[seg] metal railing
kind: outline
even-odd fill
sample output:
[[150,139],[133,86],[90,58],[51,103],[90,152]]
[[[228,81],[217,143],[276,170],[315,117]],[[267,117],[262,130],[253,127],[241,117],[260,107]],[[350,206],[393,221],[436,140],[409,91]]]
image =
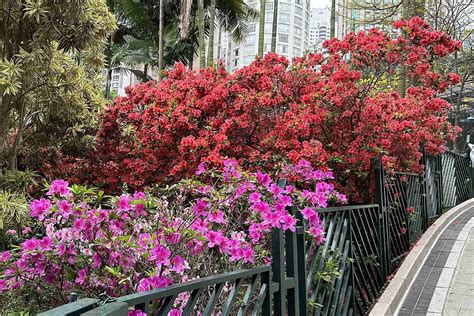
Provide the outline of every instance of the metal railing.
[[[235,271],[207,277],[146,292],[136,293],[103,302],[96,299],[83,299],[46,312],[41,315],[126,315],[129,309],[138,309],[153,315],[167,315],[180,294],[187,293],[188,299],[181,315],[195,315],[198,309],[204,315],[211,315],[219,312],[225,315],[341,315],[366,314],[375,302],[388,278],[428,226],[429,220],[438,217],[444,208],[463,202],[472,195],[471,182],[472,171],[467,157],[451,153],[447,153],[440,157],[424,156],[425,174],[395,172],[391,175],[384,172],[379,158],[375,162],[376,204],[368,205],[333,207],[320,210],[319,214],[323,222],[326,240],[319,247],[305,230],[305,223],[300,213],[294,214],[298,220],[296,232],[276,230],[272,232],[272,264],[252,269]],[[279,184],[284,187],[286,182],[282,180]]]

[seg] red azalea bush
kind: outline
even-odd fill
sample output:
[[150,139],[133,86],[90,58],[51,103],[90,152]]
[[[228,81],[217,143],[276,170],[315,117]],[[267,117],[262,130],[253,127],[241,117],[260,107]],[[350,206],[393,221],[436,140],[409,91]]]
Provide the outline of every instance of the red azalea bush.
[[[50,185],[46,197],[32,201],[30,205],[31,216],[38,220],[37,234],[21,242],[20,246],[0,254],[0,309],[5,312],[12,308],[18,312],[22,307],[35,311],[66,303],[70,292],[78,292],[79,296],[96,297],[103,293],[114,297],[138,291],[144,291],[191,279],[269,262],[270,233],[273,227],[295,231],[296,218],[288,212],[288,207],[294,207],[308,222],[307,228],[317,244],[324,241],[323,229],[316,209],[324,207],[331,201],[345,201],[343,197],[326,181],[332,173],[315,170],[305,161],[285,170],[286,174],[298,180],[298,186],[308,188],[300,190],[290,185],[280,187],[267,174],[260,172],[242,172],[234,160],[225,160],[223,170],[206,170],[206,165],[200,164],[198,172],[200,178],[185,180],[175,187],[158,189],[156,197],[142,192],[114,197],[106,201],[103,195],[93,190],[78,186],[70,187],[66,181],[56,180]],[[188,298],[186,292],[175,301],[176,315],[186,304]],[[205,179],[206,185],[199,179]]]
[[[262,168],[270,172],[282,161],[295,162],[303,158],[318,166],[332,169],[341,188],[356,202],[367,200],[359,188],[366,187],[373,158],[384,153],[384,167],[399,170],[420,171],[420,146],[433,155],[443,151],[446,140],[453,137],[455,130],[447,120],[448,103],[435,96],[460,80],[456,74],[442,74],[431,67],[430,62],[442,58],[458,49],[460,44],[441,32],[432,30],[422,19],[415,17],[408,21],[402,20],[393,24],[400,34],[394,38],[378,29],[347,35],[343,40],[333,39],[326,41],[327,57],[320,54],[309,54],[302,58],[294,58],[291,64],[285,58],[272,53],[233,73],[228,73],[221,67],[203,69],[197,72],[187,70],[182,64],[177,64],[159,84],[152,82],[140,85],[129,91],[127,97],[119,98],[103,114],[97,137],[96,151],[84,161],[63,161],[61,168],[68,171],[72,166],[76,172],[68,174],[72,179],[93,182],[110,191],[117,191],[123,182],[135,190],[156,183],[172,181],[191,174],[201,161],[219,166],[226,157],[237,158],[242,165]],[[383,91],[387,81],[396,81],[401,64],[406,66],[409,79],[412,85],[404,98],[395,91]]]

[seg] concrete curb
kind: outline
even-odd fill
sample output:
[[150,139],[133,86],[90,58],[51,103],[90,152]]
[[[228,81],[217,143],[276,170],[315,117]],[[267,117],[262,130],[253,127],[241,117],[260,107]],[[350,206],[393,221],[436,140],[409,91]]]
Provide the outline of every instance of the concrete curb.
[[403,302],[408,290],[422,266],[432,247],[448,224],[471,207],[474,206],[474,197],[452,208],[437,219],[426,231],[407,256],[378,301],[369,314],[370,316],[395,315]]

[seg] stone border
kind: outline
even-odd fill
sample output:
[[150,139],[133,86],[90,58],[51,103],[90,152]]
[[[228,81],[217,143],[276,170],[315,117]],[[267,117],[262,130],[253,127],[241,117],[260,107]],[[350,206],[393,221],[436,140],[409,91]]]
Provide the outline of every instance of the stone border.
[[448,296],[448,290],[456,272],[457,264],[463,251],[472,227],[474,227],[474,216],[465,224],[458,236],[445,265],[441,273],[428,308],[428,313],[432,316],[441,316],[444,310],[445,303]]
[[389,315],[395,315],[402,304],[407,293],[411,285],[422,266],[432,247],[438,239],[442,232],[448,225],[452,221],[458,216],[465,212],[472,206],[474,206],[474,197],[454,207],[442,215],[429,227],[407,256],[387,287],[371,311],[369,315],[374,316]]

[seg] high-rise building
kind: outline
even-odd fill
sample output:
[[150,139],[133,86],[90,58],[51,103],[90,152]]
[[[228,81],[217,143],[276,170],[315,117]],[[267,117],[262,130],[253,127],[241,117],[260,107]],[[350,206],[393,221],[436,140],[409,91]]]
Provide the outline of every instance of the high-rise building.
[[[139,78],[134,74],[130,68],[124,66],[120,66],[112,69],[110,84],[110,91],[115,93],[119,96],[126,96],[125,88],[130,86],[133,87],[141,82]],[[151,79],[156,79],[157,69],[152,68],[148,67],[147,72],[148,77],[151,77]],[[144,71],[144,64],[132,67],[135,70]],[[107,77],[107,72],[108,71],[104,70],[104,77]],[[106,78],[104,80],[106,83]]]
[[316,50],[320,49],[323,41],[329,38],[330,34],[330,8],[312,8],[310,18],[309,41],[309,45],[311,50]]
[[[357,32],[374,28],[386,29],[391,27],[392,22],[400,17],[399,14],[393,14],[393,6],[399,2],[399,0],[378,0],[369,3],[364,0],[339,0],[337,7],[337,38],[342,38],[347,34],[351,32]],[[370,9],[370,6],[376,7],[380,9]],[[380,8],[387,8],[386,11]]]
[[[278,5],[278,19],[276,49],[276,53],[289,58],[296,56],[302,56],[305,50],[309,49],[309,31],[310,9],[310,0],[279,0]],[[230,39],[228,43],[226,54],[227,58],[226,62],[228,71],[232,71],[250,64],[255,59],[258,49],[259,22],[258,19],[248,22],[248,32],[244,40],[238,43]],[[267,0],[265,12],[264,47],[264,52],[269,52],[271,48],[273,10],[274,0]],[[246,3],[257,10],[259,10],[260,0],[246,0]]]

